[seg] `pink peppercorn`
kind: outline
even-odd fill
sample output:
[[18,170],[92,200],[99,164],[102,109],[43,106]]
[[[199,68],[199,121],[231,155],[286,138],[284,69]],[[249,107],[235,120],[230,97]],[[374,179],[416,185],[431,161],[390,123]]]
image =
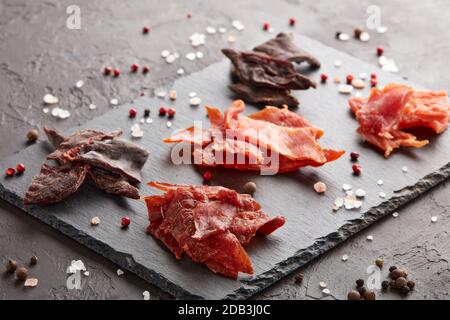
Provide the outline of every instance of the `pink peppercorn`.
[[289,25],[291,26],[295,26],[296,22],[296,18],[295,17],[291,17],[289,20]]
[[352,167],[353,173],[356,175],[360,175],[362,170],[361,166],[357,164],[354,164]]
[[348,74],[346,78],[347,84],[348,84],[350,85],[354,79],[354,76],[350,74],[349,75]]
[[112,71],[113,70],[109,67],[104,67],[103,72],[103,73],[105,76],[110,74]]
[[324,73],[322,73],[320,77],[321,77],[321,81],[322,83],[326,83],[328,79],[328,75]]
[[376,50],[378,56],[382,56],[384,53],[384,48],[382,47],[378,47]]
[[371,79],[371,85],[372,87],[376,87],[378,84],[378,80],[376,79]]
[[142,73],[145,74],[149,72],[150,72],[150,68],[148,66],[144,66],[142,70]]
[[131,221],[130,217],[126,216],[123,216],[121,219],[121,224],[122,228],[125,228],[129,226],[131,222]]
[[16,165],[16,170],[18,174],[23,174],[21,173],[25,172],[26,167],[25,166],[24,164],[20,163]]
[[165,116],[167,112],[167,110],[163,107],[162,106],[159,110],[159,115],[161,116]]
[[12,177],[15,173],[15,172],[14,168],[7,168],[5,171],[5,175],[8,177]]
[[146,26],[144,26],[142,30],[143,34],[148,34],[150,31],[150,27]]
[[352,161],[356,161],[358,160],[360,156],[359,153],[355,152],[351,152],[350,157]]
[[138,71],[139,67],[139,65],[135,63],[131,65],[131,71],[134,73]]
[[169,118],[173,118],[175,116],[176,112],[177,111],[173,108],[169,108],[167,111],[167,114]]
[[212,179],[212,173],[209,171],[205,171],[207,172],[204,172],[203,176],[203,180],[206,181],[211,181]]
[[137,110],[135,108],[131,108],[129,111],[129,117],[131,118],[135,118],[137,114]]
[[113,70],[113,73],[114,77],[118,77],[119,76],[121,72],[120,69],[116,68]]
[[263,25],[263,30],[268,31],[270,27],[270,24],[268,22],[264,22]]

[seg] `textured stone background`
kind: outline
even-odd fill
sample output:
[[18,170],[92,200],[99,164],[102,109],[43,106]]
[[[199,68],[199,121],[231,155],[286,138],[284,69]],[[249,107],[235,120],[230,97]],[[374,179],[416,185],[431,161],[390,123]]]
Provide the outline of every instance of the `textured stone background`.
[[[219,49],[226,43],[218,36],[201,49],[206,54],[204,59],[191,62],[181,59],[173,65],[166,64],[159,56],[163,48],[184,53],[191,51],[188,38],[193,32],[203,32],[206,26],[230,25],[230,20],[239,19],[245,23],[247,29],[242,33],[233,32],[239,37],[235,47],[244,47],[261,33],[262,22],[268,20],[276,30],[286,29],[287,19],[294,14],[298,20],[297,31],[365,60],[375,63],[374,48],[380,44],[386,46],[387,56],[395,58],[404,76],[433,89],[450,90],[450,74],[445,72],[450,49],[449,23],[440,14],[450,6],[446,0],[422,1],[280,1],[276,4],[269,0],[220,2],[216,1],[128,1],[49,1],[0,0],[0,137],[0,157],[24,148],[24,136],[28,129],[45,123],[64,129],[84,122],[109,110],[108,102],[111,97],[118,97],[121,102],[131,101],[141,91],[152,95],[153,89],[170,84],[176,77],[176,71],[181,65],[188,73],[198,71],[211,63],[222,59]],[[383,256],[387,265],[395,264],[405,266],[417,282],[417,290],[408,298],[421,299],[449,299],[450,283],[450,203],[447,182],[400,211],[399,219],[387,218],[304,268],[305,279],[302,285],[294,284],[294,275],[287,278],[260,294],[257,298],[286,299],[322,299],[318,281],[327,281],[332,294],[329,298],[343,299],[356,278],[367,278],[366,269],[379,256]],[[129,273],[119,278],[115,273],[117,267],[78,244],[16,209],[2,202],[0,206],[0,260],[11,257],[24,263],[35,253],[41,261],[29,272],[40,279],[39,287],[26,290],[9,276],[0,275],[0,299],[141,299],[143,290],[149,290],[153,298],[171,298]],[[351,33],[354,26],[365,25],[366,9],[369,4],[381,5],[383,22],[390,30],[383,36],[376,35],[369,43],[335,41],[334,35],[337,30]],[[83,259],[92,275],[83,279],[82,290],[67,290],[65,270],[71,259]],[[47,92],[53,92],[73,114],[68,120],[58,121],[42,113],[42,97]],[[66,9],[69,4],[79,4],[82,12],[82,30],[69,30],[65,27]],[[145,77],[130,77],[126,71],[135,61],[152,66],[152,73]],[[120,66],[124,73],[119,79],[103,78],[99,72],[103,65]],[[149,23],[153,31],[145,38],[140,32],[143,25]],[[399,299],[400,295],[379,293],[379,299]],[[83,90],[74,89],[74,83],[81,78],[86,81]],[[430,223],[430,212],[439,217],[438,224]],[[92,102],[99,107],[94,111],[88,110],[87,105]],[[343,254],[351,256],[346,263],[340,262]],[[372,243],[365,241],[368,234],[375,236]],[[189,11],[194,16],[190,21],[185,17]]]

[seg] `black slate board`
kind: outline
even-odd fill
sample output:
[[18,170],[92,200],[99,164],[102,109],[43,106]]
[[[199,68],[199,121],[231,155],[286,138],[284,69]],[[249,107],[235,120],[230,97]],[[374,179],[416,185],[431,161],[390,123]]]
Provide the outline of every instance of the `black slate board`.
[[[320,169],[304,169],[297,172],[273,177],[220,169],[213,171],[215,184],[239,190],[246,181],[253,180],[259,186],[255,196],[269,215],[283,214],[287,219],[286,225],[269,237],[257,237],[247,249],[254,265],[255,273],[253,277],[243,277],[236,281],[213,274],[206,267],[193,263],[187,258],[178,261],[145,231],[148,222],[144,204],[140,201],[133,201],[106,195],[86,183],[78,193],[62,203],[46,207],[22,207],[22,198],[32,178],[38,171],[48,152],[48,144],[44,142],[30,147],[0,162],[1,169],[21,162],[27,163],[27,172],[23,176],[1,179],[0,190],[1,197],[130,271],[179,298],[242,299],[249,297],[300,267],[362,229],[420,195],[450,176],[450,134],[446,133],[437,138],[432,138],[429,146],[420,150],[403,150],[394,154],[388,161],[379,152],[363,143],[355,132],[357,124],[347,109],[347,97],[339,94],[333,81],[315,90],[297,93],[302,103],[298,112],[317,126],[325,128],[326,134],[321,141],[322,146],[349,151],[359,150],[361,154],[361,163],[364,171],[361,177],[352,177],[348,155]],[[178,99],[174,104],[157,98],[143,97],[89,122],[83,126],[100,130],[125,129],[125,138],[130,138],[129,129],[134,121],[127,117],[127,109],[133,105],[141,111],[151,106],[154,119],[153,124],[141,125],[146,135],[138,142],[152,153],[143,171],[144,181],[201,184],[201,170],[189,165],[174,166],[170,160],[171,146],[163,144],[161,140],[170,135],[173,130],[190,126],[194,120],[206,120],[204,109],[188,106],[188,93],[196,91],[205,103],[225,109],[233,99],[227,88],[229,81],[229,62],[224,60],[197,73],[179,80],[172,85],[178,94]],[[305,37],[297,36],[296,41],[303,48],[315,54],[323,63],[322,69],[310,75],[318,80],[320,72],[328,72],[331,76],[377,72],[381,84],[403,81],[397,75],[383,74],[375,67]],[[342,186],[345,182],[368,193],[361,210],[332,213],[331,208],[334,198],[343,196]],[[159,106],[173,104],[178,110],[171,129],[167,128],[166,121],[156,116]],[[320,196],[311,189],[318,179],[328,184],[327,194]],[[133,222],[128,230],[121,230],[119,223],[121,215],[131,215]],[[100,216],[102,223],[96,227],[89,226],[93,216]],[[153,194],[154,191],[142,184],[142,195]],[[334,66],[335,59],[343,60],[343,66],[337,70]],[[382,200],[377,194],[383,190],[388,196]],[[256,112],[256,108],[248,106],[246,113]],[[385,181],[381,188],[376,182],[379,178]],[[401,172],[404,165],[409,167],[408,173]]]

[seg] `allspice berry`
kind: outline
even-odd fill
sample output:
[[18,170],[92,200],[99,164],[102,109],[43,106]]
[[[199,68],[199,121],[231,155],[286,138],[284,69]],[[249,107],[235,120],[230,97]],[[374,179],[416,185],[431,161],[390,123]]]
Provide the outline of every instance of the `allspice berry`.
[[8,273],[13,273],[17,268],[17,262],[11,259],[8,259],[5,264],[5,271]]
[[354,36],[356,39],[360,39],[361,34],[363,33],[363,29],[359,27],[358,27],[354,29]]
[[243,189],[246,194],[250,194],[251,195],[255,193],[256,191],[256,185],[255,183],[250,181],[250,182],[245,183],[245,186],[244,184]]
[[410,280],[410,281],[407,282],[407,285],[411,290],[415,288],[415,282]]
[[410,292],[410,288],[407,286],[405,286],[401,288],[401,292],[406,295],[407,294]]
[[368,290],[367,290],[364,295],[364,300],[376,300],[376,297],[375,292]]
[[395,280],[391,280],[389,283],[390,288],[392,289],[396,289],[397,288],[396,285],[396,281]]
[[16,278],[21,281],[25,281],[28,277],[28,270],[22,266],[15,271]]
[[357,287],[363,287],[364,285],[364,280],[363,279],[360,279],[356,280],[356,283]]
[[30,130],[29,130],[27,134],[27,138],[28,142],[32,143],[36,141],[37,141],[39,134],[37,130],[36,129],[32,129]]
[[300,273],[296,275],[295,279],[295,283],[297,284],[301,284],[303,282],[304,276],[302,273]]
[[392,280],[396,280],[401,277],[406,278],[407,276],[407,275],[406,271],[397,268],[390,273],[390,277]]
[[350,300],[360,300],[361,298],[361,296],[359,292],[355,290],[353,290],[349,292],[347,297],[349,301]]
[[398,288],[402,288],[406,286],[407,286],[407,281],[404,277],[400,277],[396,279],[396,287]]

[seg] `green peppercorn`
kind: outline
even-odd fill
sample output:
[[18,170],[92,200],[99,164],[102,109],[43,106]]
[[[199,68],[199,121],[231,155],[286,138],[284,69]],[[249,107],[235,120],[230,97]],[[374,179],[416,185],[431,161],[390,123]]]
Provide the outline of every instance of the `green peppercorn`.
[[361,296],[359,292],[355,290],[353,290],[348,293],[347,298],[349,300],[360,300],[361,298]]
[[407,286],[405,286],[400,289],[402,293],[406,295],[407,294],[410,292],[410,288]]
[[407,286],[408,286],[410,290],[411,288],[411,290],[415,288],[415,282],[411,280],[407,282]]
[[21,281],[25,281],[28,277],[28,270],[22,266],[15,271],[16,278]]
[[13,273],[17,268],[17,262],[11,259],[8,259],[5,264],[5,271],[8,273]]
[[35,265],[37,264],[39,259],[38,258],[37,256],[33,255],[30,259],[30,263],[31,265]]
[[356,280],[356,283],[357,287],[363,287],[364,285],[364,280],[363,279],[360,279]]
[[384,289],[388,289],[389,287],[389,281],[383,281],[381,284],[382,288]]
[[368,290],[367,290],[364,295],[364,300],[376,300],[376,297],[375,292]]
[[381,269],[383,266],[384,262],[382,258],[380,257],[378,258],[377,258],[375,262],[376,266],[377,266]]
[[407,286],[407,281],[404,277],[400,277],[396,279],[396,287],[398,288],[402,288],[406,286]]
[[392,266],[389,268],[389,272],[392,272],[398,268],[396,266]]

